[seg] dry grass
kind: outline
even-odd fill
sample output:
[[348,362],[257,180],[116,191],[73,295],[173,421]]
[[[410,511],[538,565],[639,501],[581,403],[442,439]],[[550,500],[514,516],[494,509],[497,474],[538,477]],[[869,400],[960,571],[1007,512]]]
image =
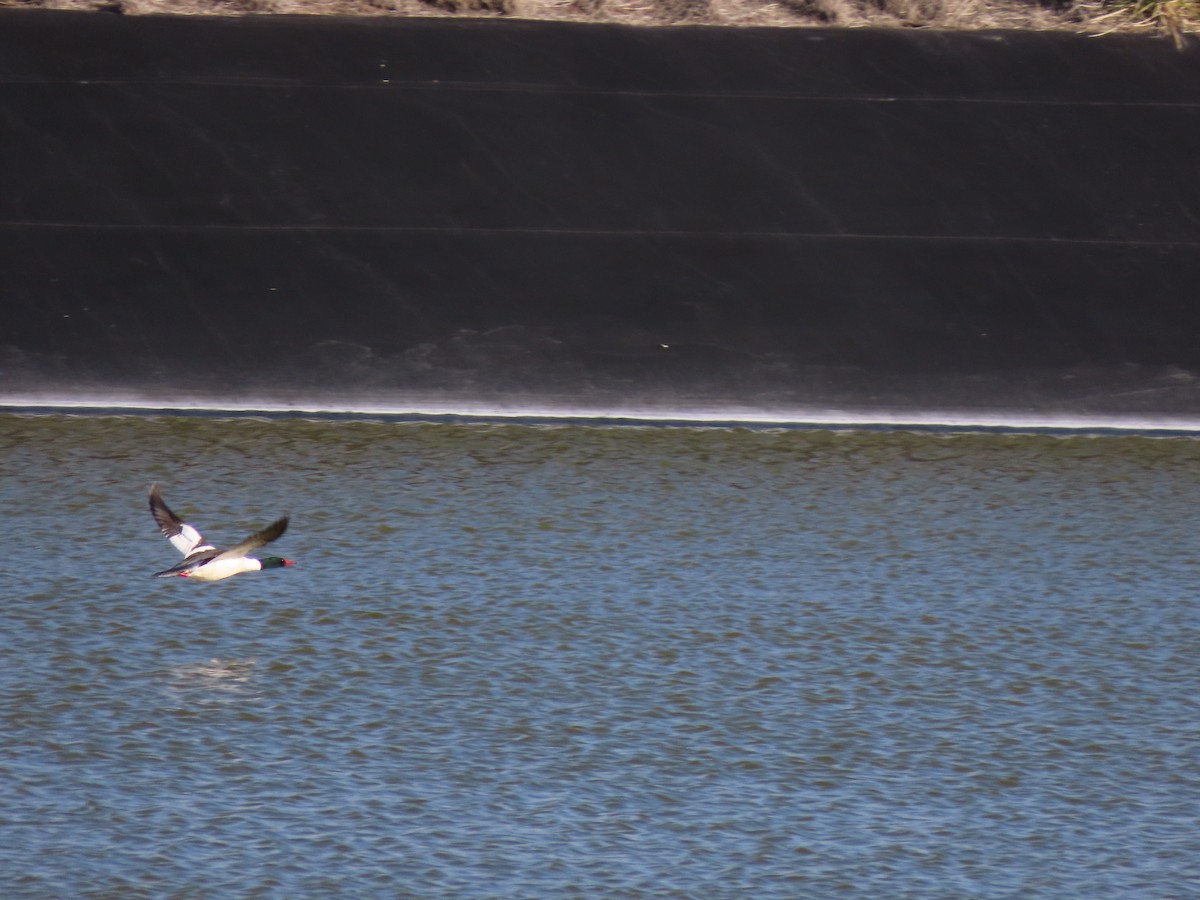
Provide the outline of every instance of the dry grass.
[[1188,34],[1200,33],[1200,0],[1109,0],[1109,2],[1099,4],[1100,8],[1092,21],[1101,27],[1107,22],[1113,22],[1113,30],[1150,29],[1170,36],[1181,50],[1185,45]]
[[0,0],[0,7],[100,10],[134,15],[155,14],[213,15],[291,14],[369,16],[435,16],[512,17],[534,19],[606,22],[644,25],[703,24],[739,26],[766,26],[927,27],[962,30],[1002,28],[1088,32],[1154,32],[1172,37],[1181,46],[1200,30],[1200,0]]

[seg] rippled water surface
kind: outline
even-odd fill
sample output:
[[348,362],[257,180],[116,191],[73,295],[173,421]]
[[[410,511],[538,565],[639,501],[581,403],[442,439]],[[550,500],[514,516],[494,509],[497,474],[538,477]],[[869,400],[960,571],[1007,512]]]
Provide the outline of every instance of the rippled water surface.
[[[704,897],[1180,897],[1200,895],[1200,552],[1200,443],[1186,439],[844,433],[0,416],[0,654],[0,894],[6,897],[141,896]],[[207,538],[231,542],[287,511],[293,527],[275,547],[299,565],[207,585],[147,576],[179,559],[153,527],[144,496],[151,481]]]

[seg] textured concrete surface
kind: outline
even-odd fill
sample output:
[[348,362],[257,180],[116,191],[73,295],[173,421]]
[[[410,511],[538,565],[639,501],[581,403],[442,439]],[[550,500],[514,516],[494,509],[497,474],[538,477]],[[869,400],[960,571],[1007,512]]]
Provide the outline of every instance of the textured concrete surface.
[[1200,396],[1200,237],[1200,52],[1141,37],[846,30],[654,29],[497,21],[135,18],[47,12],[0,12],[0,287],[0,394],[80,396],[131,390],[166,402],[271,396],[405,408],[432,398],[488,403],[535,402],[618,409],[634,406],[751,407],[777,412],[820,406],[881,410],[952,409],[1189,414]]

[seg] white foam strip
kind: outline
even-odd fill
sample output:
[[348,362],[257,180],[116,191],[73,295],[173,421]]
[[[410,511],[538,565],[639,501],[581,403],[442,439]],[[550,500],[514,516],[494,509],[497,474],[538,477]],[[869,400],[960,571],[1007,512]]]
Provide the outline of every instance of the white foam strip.
[[1021,432],[1038,431],[1092,433],[1119,432],[1200,435],[1200,418],[1165,414],[1082,414],[1004,410],[923,410],[757,407],[731,404],[594,406],[528,402],[502,404],[445,400],[377,403],[334,400],[281,400],[270,398],[216,403],[205,398],[149,398],[131,393],[63,397],[48,394],[33,393],[0,396],[0,409],[15,412],[138,414],[181,414],[368,417],[557,423],[665,424],[704,426],[804,427],[848,429],[933,430]]

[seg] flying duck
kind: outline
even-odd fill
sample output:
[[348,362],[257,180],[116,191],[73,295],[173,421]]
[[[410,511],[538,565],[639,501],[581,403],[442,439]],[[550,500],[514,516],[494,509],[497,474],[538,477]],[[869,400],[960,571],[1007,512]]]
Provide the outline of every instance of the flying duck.
[[165,505],[157,483],[150,487],[149,500],[150,510],[161,531],[184,556],[184,560],[174,567],[155,573],[154,577],[186,577],[204,581],[216,581],[242,573],[295,565],[293,561],[278,557],[252,558],[248,553],[275,540],[284,534],[288,524],[288,517],[282,518],[230,548],[223,551],[205,543],[199,532],[193,527],[185,523]]

